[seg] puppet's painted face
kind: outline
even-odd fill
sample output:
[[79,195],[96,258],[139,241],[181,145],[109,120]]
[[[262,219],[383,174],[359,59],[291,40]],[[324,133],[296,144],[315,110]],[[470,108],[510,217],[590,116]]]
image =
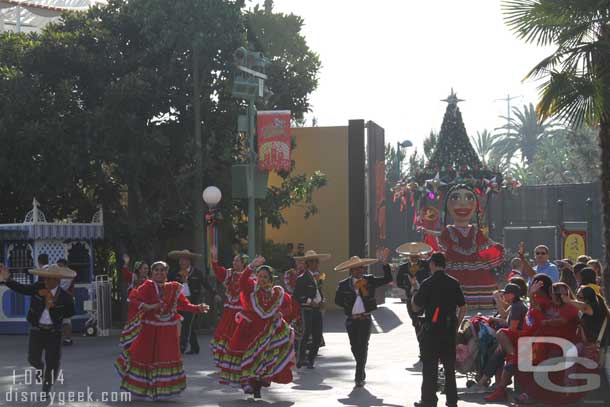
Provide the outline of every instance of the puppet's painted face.
[[422,216],[424,220],[431,222],[436,222],[439,218],[439,210],[434,207],[429,206],[422,208],[423,215]]
[[450,193],[447,204],[448,210],[453,219],[454,223],[459,226],[467,226],[475,212],[477,205],[477,199],[473,192],[466,189],[458,189]]

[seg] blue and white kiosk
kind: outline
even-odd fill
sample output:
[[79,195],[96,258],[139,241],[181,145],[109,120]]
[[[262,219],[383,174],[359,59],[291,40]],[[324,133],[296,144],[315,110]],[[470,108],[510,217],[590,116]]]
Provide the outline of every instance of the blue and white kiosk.
[[[77,223],[65,222],[59,223],[47,222],[46,216],[39,208],[38,202],[34,198],[32,210],[27,213],[23,223],[11,224],[0,224],[0,258],[8,267],[14,280],[27,284],[34,282],[34,276],[30,275],[28,270],[36,267],[36,260],[39,255],[45,253],[49,256],[49,263],[52,264],[63,258],[67,260],[69,268],[77,271],[74,294],[75,298],[76,314],[72,319],[73,331],[83,331],[88,315],[83,308],[83,302],[89,300],[93,279],[94,256],[93,247],[94,241],[104,239],[103,216],[101,208],[94,215],[91,223]],[[26,319],[30,298],[9,290],[5,285],[0,285],[0,334],[24,334],[29,332],[29,324]]]

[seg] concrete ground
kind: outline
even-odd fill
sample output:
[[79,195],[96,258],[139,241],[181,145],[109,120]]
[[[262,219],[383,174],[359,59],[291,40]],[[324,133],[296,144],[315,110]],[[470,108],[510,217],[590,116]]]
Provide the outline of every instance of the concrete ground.
[[[366,387],[354,389],[353,382],[355,364],[351,354],[342,314],[336,311],[326,313],[324,331],[326,346],[321,348],[315,370],[302,369],[296,370],[294,383],[283,385],[274,384],[268,389],[263,389],[263,400],[255,401],[247,398],[240,390],[220,385],[208,348],[210,337],[205,335],[199,337],[202,353],[198,355],[185,355],[184,361],[188,379],[188,389],[176,400],[155,403],[143,401],[120,402],[100,401],[102,397],[109,396],[102,392],[118,392],[119,380],[112,365],[119,352],[117,336],[88,338],[76,336],[74,347],[63,347],[62,367],[65,383],[56,385],[54,389],[65,400],[55,400],[54,405],[79,406],[142,406],[165,405],[179,407],[209,406],[236,407],[240,406],[257,407],[273,406],[278,407],[325,406],[412,406],[420,397],[421,373],[414,369],[405,369],[417,361],[417,342],[404,305],[396,299],[388,299],[388,303],[374,313],[374,331],[370,341]],[[20,406],[41,405],[27,400],[16,400],[16,392],[32,392],[40,390],[40,386],[19,384],[27,380],[24,372],[27,368],[27,336],[0,336],[0,406]],[[482,395],[462,395],[459,406],[473,406],[483,404],[492,407],[500,404],[485,403]],[[587,398],[583,405],[610,405],[610,397],[597,394]],[[69,402],[70,392],[86,392],[88,388],[94,401]],[[466,381],[464,377],[458,377],[458,388],[464,389]],[[439,407],[445,404],[444,396],[439,394]]]

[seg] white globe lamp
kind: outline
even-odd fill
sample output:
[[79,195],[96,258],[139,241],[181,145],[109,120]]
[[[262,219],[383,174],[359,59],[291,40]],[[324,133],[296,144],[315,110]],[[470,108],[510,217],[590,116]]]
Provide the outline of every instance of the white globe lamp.
[[211,208],[216,207],[221,200],[222,196],[220,189],[215,186],[208,186],[203,192],[203,199],[207,206]]

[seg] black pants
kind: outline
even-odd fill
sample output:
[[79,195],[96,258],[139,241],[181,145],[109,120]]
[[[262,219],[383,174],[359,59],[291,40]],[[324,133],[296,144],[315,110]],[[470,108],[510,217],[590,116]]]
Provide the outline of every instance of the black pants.
[[[303,323],[304,331],[303,337],[301,339],[299,345],[299,352],[298,363],[304,363],[306,359],[311,364],[317,355],[320,345],[322,337],[323,325],[322,314],[319,308],[313,308],[301,307],[301,315]],[[307,345],[311,336],[311,346],[307,347]],[[306,354],[308,349],[310,354],[306,355]]]
[[457,406],[457,392],[455,374],[455,358],[456,360],[454,332],[437,334],[425,333],[422,337],[422,341],[421,345],[422,353],[423,371],[422,369],[423,380],[421,388],[421,400],[425,407],[436,406],[438,399],[436,395],[436,391],[438,382],[438,365],[439,361],[443,364],[445,376],[445,393],[448,406]]
[[[53,330],[51,331],[38,330],[37,328],[30,329],[28,356],[28,362],[36,369],[43,372],[43,391],[49,391],[59,372],[61,353],[61,332]],[[44,362],[42,360],[44,351]]]
[[196,315],[192,313],[184,312],[180,312],[184,319],[182,323],[180,339],[180,345],[181,351],[183,354],[186,350],[188,344],[190,344],[190,352],[198,353],[200,349],[195,329]]
[[422,326],[422,312],[416,313],[413,308],[411,301],[412,297],[407,296],[407,305],[406,303],[408,314],[412,322],[412,326],[414,327],[419,346],[419,357],[421,360],[422,350],[421,330]]
[[355,379],[356,381],[365,380],[366,376],[365,370],[368,352],[368,347],[371,331],[371,318],[363,319],[354,319],[348,318],[346,321],[346,327],[350,342],[352,354],[353,354],[356,361],[356,368]]

